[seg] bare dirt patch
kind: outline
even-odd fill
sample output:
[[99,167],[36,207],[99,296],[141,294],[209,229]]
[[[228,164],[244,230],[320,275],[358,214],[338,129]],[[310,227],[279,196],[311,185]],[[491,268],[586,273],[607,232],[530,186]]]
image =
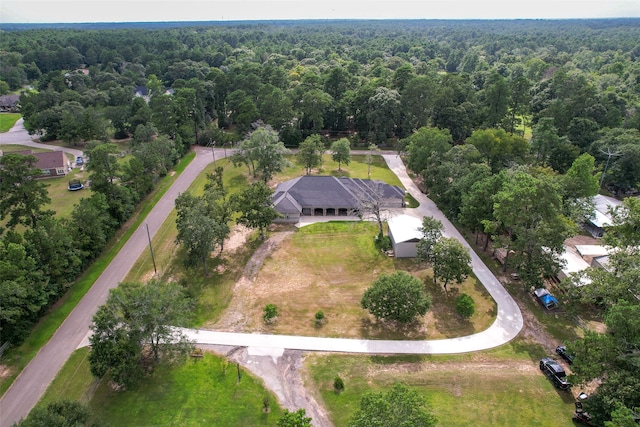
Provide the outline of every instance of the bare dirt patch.
[[0,365],[0,378],[5,378],[10,376],[12,372],[12,368],[5,365]]

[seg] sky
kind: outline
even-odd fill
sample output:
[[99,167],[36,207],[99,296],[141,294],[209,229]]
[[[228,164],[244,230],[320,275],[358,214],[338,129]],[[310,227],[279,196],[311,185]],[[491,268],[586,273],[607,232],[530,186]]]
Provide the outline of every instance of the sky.
[[543,19],[640,17],[640,0],[437,0],[217,0],[132,0],[128,1],[114,0],[0,0],[0,23],[57,23],[203,21],[315,19]]

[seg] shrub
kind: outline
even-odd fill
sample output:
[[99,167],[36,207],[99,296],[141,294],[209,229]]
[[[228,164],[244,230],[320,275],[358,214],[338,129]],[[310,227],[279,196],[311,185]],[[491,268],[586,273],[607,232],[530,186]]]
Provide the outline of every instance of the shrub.
[[392,247],[391,240],[389,236],[385,236],[381,233],[376,236],[375,241],[375,247],[382,251],[387,251],[392,249]]
[[324,315],[323,311],[320,310],[315,313],[315,321],[317,326],[320,326],[324,324],[326,319],[325,315]]
[[456,302],[455,309],[457,313],[461,316],[465,318],[469,318],[474,314],[475,310],[475,304],[473,299],[468,295],[463,293],[456,298]]
[[343,379],[338,375],[337,375],[334,380],[334,389],[336,393],[341,393],[343,390],[344,392],[345,387]]
[[272,323],[278,315],[278,313],[277,306],[273,304],[268,304],[264,307],[263,312],[263,319],[265,323]]

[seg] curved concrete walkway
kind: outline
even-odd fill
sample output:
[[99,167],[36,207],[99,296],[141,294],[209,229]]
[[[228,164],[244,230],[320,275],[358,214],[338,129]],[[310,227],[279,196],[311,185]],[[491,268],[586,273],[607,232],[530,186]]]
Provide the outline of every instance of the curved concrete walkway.
[[519,307],[495,276],[486,266],[458,231],[430,199],[420,191],[410,178],[402,161],[397,155],[385,154],[383,156],[389,167],[399,178],[407,190],[421,205],[415,209],[406,209],[405,213],[418,217],[431,216],[441,221],[444,226],[444,235],[457,239],[470,250],[473,270],[478,279],[485,287],[497,304],[497,318],[488,329],[472,335],[449,339],[418,341],[394,340],[372,340],[329,338],[260,334],[251,334],[220,332],[208,330],[182,330],[198,344],[214,344],[252,347],[255,351],[268,353],[269,348],[277,352],[281,349],[290,349],[316,351],[329,351],[359,353],[400,354],[448,354],[469,352],[493,348],[504,344],[516,337],[523,327],[523,318]]
[[[523,325],[523,319],[515,302],[476,254],[472,252],[473,269],[476,275],[496,301],[498,309],[497,319],[488,330],[473,335],[451,339],[427,341],[387,341],[233,333],[187,330],[188,334],[198,343],[248,347],[249,354],[279,356],[286,349],[388,354],[395,353],[431,354],[438,353],[461,353],[492,348],[503,344],[517,336]],[[138,258],[147,248],[146,228],[143,223],[135,232],[87,293],[47,343],[24,369],[11,386],[0,399],[0,427],[10,426],[27,415],[40,398],[49,384],[74,350],[83,344],[88,332],[92,317],[98,307],[105,302],[109,291],[121,282]],[[196,147],[196,157],[146,217],[152,238],[173,209],[175,198],[189,187],[194,178],[212,161],[211,150]],[[422,205],[413,212],[416,216],[431,215],[443,221],[446,234],[457,238],[465,245],[464,240],[428,198],[420,192],[407,175],[401,160],[393,155],[384,155],[385,159],[391,168],[400,178],[407,189]],[[24,143],[26,131],[22,130],[22,137],[11,143]],[[222,148],[214,154],[218,160],[224,156]]]

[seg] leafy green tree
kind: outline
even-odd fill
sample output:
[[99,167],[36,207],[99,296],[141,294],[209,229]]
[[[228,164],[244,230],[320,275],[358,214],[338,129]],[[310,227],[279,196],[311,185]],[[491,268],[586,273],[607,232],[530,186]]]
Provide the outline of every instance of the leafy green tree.
[[368,110],[367,119],[369,123],[370,131],[370,139],[376,143],[381,143],[394,136],[396,128],[400,120],[400,96],[398,91],[382,87],[378,87],[375,94],[368,101]]
[[108,210],[109,206],[105,195],[95,191],[89,198],[83,198],[75,205],[68,223],[70,232],[76,248],[80,250],[84,259],[88,261],[97,257],[102,251],[111,237],[113,236],[118,225],[114,218],[109,215]]
[[325,112],[332,102],[332,97],[320,89],[311,89],[311,90],[304,92],[301,99],[300,108],[302,115],[303,128],[316,132],[320,131],[324,126],[324,116]]
[[90,368],[93,375],[100,379],[110,372],[112,380],[118,384],[129,385],[145,374],[144,362],[152,366],[162,362],[173,362],[187,355],[192,350],[193,345],[184,334],[174,328],[185,325],[192,311],[192,303],[186,296],[183,287],[174,282],[164,283],[157,280],[152,280],[147,283],[121,283],[118,287],[111,290],[105,304],[99,307],[91,326],[92,334],[90,338],[91,350],[89,357]]
[[350,421],[349,427],[431,427],[436,425],[438,419],[430,413],[424,399],[414,390],[408,388],[402,384],[396,383],[387,393],[368,393],[360,400],[360,407]]
[[402,323],[410,323],[427,312],[431,306],[431,297],[424,291],[424,285],[421,280],[403,271],[380,275],[365,292],[361,300],[361,306],[368,311],[378,319],[394,321]]
[[261,90],[261,95],[258,104],[258,108],[260,116],[267,124],[271,125],[274,129],[279,130],[283,128],[286,124],[291,122],[294,115],[293,113],[291,101],[281,89],[270,85],[265,85]]
[[[531,88],[531,82],[524,76],[518,76],[511,81],[509,85],[510,86],[509,109],[507,125],[506,130],[515,134],[518,123],[524,121],[519,117],[524,117],[529,113],[531,98],[530,92]],[[524,129],[521,133],[524,134]]]
[[604,426],[607,427],[637,427],[637,416],[632,409],[629,408],[618,402],[615,408],[611,413],[611,421],[605,421]]
[[322,156],[325,150],[325,148],[320,135],[315,134],[308,137],[300,144],[296,158],[297,162],[305,168],[307,176],[310,174],[312,169],[322,165]]
[[53,217],[48,217],[38,222],[36,227],[25,230],[23,235],[24,243],[30,257],[32,257],[49,281],[48,285],[49,291],[55,297],[62,295],[82,270],[84,258],[82,252],[74,239],[67,221],[57,219]]
[[341,170],[341,164],[344,164],[348,166],[351,160],[350,145],[350,141],[346,138],[341,138],[333,143],[331,146],[332,158],[335,162],[338,162],[338,170]]
[[443,287],[447,292],[447,286],[450,282],[454,281],[459,284],[463,282],[472,272],[471,265],[471,259],[468,248],[462,245],[459,241],[454,238],[446,238],[442,237],[434,244],[432,258],[434,281],[439,280],[444,282]]
[[41,174],[41,170],[35,167],[37,159],[31,155],[27,156],[9,153],[0,157],[0,195],[0,220],[4,220],[8,215],[9,219],[6,223],[6,227],[13,228],[19,224],[29,227],[35,227],[41,219],[53,215],[53,211],[43,209],[50,202],[45,183],[32,178]]
[[262,175],[262,180],[266,183],[272,178],[274,174],[280,172],[288,164],[284,156],[288,151],[282,142],[280,141],[278,133],[274,131],[269,127],[259,127],[243,140],[237,153],[233,155],[232,160],[235,165],[244,163],[255,178],[258,173]]
[[422,226],[420,230],[423,234],[423,236],[417,244],[417,249],[416,262],[420,263],[424,262],[429,263],[433,263],[433,249],[438,240],[442,237],[442,233],[444,229],[442,222],[430,216],[425,216],[423,219]]
[[467,294],[463,293],[456,297],[455,309],[457,313],[461,316],[465,318],[469,318],[474,314],[475,310],[475,304],[473,298]]
[[175,164],[179,157],[179,153],[175,145],[175,141],[172,140],[165,135],[161,135],[148,141],[137,143],[132,148],[133,154],[142,162],[144,169],[142,174],[154,177],[164,177]]
[[87,169],[90,175],[91,185],[92,190],[105,194],[108,200],[113,199],[116,192],[115,188],[121,171],[121,167],[118,161],[117,155],[120,151],[116,145],[112,143],[89,143],[85,150],[85,155],[91,159],[87,164]]
[[[494,216],[503,234],[497,235],[497,240],[507,252],[514,251],[516,267],[523,281],[529,286],[537,286],[545,275],[553,274],[557,268],[555,259],[563,252],[564,241],[574,232],[574,226],[562,215],[562,199],[555,178],[542,174],[535,176],[523,171],[515,171],[505,180],[501,189],[494,197]],[[509,262],[510,255],[506,256],[505,267]]]
[[433,112],[431,116],[431,123],[436,127],[443,129],[448,129],[454,142],[459,143],[463,142],[472,132],[474,125],[477,121],[478,112],[480,107],[477,103],[473,83],[469,75],[450,73],[439,75],[436,87],[436,94],[434,98]]
[[90,421],[92,415],[86,406],[79,402],[66,399],[50,403],[45,406],[36,406],[25,419],[16,424],[17,427],[40,427],[44,426],[51,427],[96,427],[100,424]]
[[258,229],[260,233],[261,239],[265,240],[265,232],[267,228],[279,215],[273,207],[272,197],[273,192],[265,183],[259,182],[251,185],[240,193],[235,193],[232,197],[231,202],[235,211],[239,212],[239,216],[235,221],[249,228]]
[[554,125],[554,119],[551,117],[542,117],[539,121],[533,128],[532,133],[532,150],[535,154],[538,161],[543,166],[547,165],[550,156],[553,150],[560,142],[557,129]]
[[230,231],[228,224],[213,216],[205,198],[201,197],[195,197],[188,193],[183,193],[175,200],[177,215],[176,224],[178,231],[176,242],[183,244],[187,250],[191,262],[202,261],[206,277],[208,274],[207,261],[212,251],[218,246],[222,246],[224,240],[228,235]]
[[407,136],[419,129],[427,125],[432,112],[436,88],[433,77],[429,76],[418,76],[408,81],[400,100],[402,115],[402,131],[404,136]]
[[514,164],[523,164],[527,161],[527,157],[529,152],[529,143],[522,137],[515,135],[509,134],[502,129],[485,129],[474,131],[469,138],[467,138],[466,143],[474,145],[490,165],[493,174],[504,168],[512,166]]
[[[578,220],[582,220],[593,213],[593,206],[585,201],[597,194],[599,190],[599,184],[601,173],[596,171],[595,164],[595,159],[586,152],[576,159],[566,173],[559,177],[560,189],[563,199],[564,206],[568,216]],[[581,207],[587,205],[587,211],[583,211]]]
[[440,129],[428,127],[422,127],[404,140],[403,143],[406,147],[407,157],[407,166],[416,173],[421,174],[426,170],[432,155],[436,156],[441,155],[451,149],[453,141],[450,132],[445,129]]
[[470,187],[476,182],[491,174],[490,168],[484,161],[480,153],[474,145],[468,144],[455,146],[441,155],[434,155],[429,158],[428,165],[422,174],[423,182],[429,193],[429,197],[436,202],[441,210],[453,216],[458,215],[462,201],[462,196],[470,191]]
[[297,411],[291,412],[289,410],[285,409],[284,413],[277,423],[277,427],[311,427],[312,418],[306,417],[306,413],[305,409],[298,409]]
[[20,343],[28,336],[30,327],[37,318],[37,314],[49,301],[50,291],[46,278],[38,267],[34,258],[28,255],[26,248],[20,242],[13,242],[5,237],[0,242],[0,333],[5,341],[9,341],[13,343]]
[[548,165],[557,172],[561,174],[567,171],[580,154],[580,149],[568,141],[566,137],[561,137],[558,144],[553,147],[549,155]]
[[597,389],[584,403],[585,408],[594,418],[598,425],[611,418],[613,412],[622,404],[628,408],[638,407],[640,403],[640,378],[637,371],[638,356],[637,349],[640,345],[640,306],[636,301],[631,303],[621,302],[610,307],[605,316],[606,333],[600,333],[586,329],[584,337],[568,345],[568,350],[572,352],[575,356],[572,368],[571,381],[575,384],[586,384],[597,378],[600,384]]
[[[476,245],[479,240],[479,234],[485,232],[485,224],[494,224],[495,220],[493,213],[493,196],[502,188],[502,181],[506,174],[499,174],[497,175],[491,175],[479,180],[473,184],[467,192],[462,195],[459,219],[460,222],[471,229],[476,235]],[[486,251],[490,240],[490,236],[487,232],[483,250]]]
[[485,83],[482,93],[485,109],[485,120],[487,127],[492,128],[500,127],[508,111],[509,104],[510,90],[508,81],[496,71],[490,74]]

